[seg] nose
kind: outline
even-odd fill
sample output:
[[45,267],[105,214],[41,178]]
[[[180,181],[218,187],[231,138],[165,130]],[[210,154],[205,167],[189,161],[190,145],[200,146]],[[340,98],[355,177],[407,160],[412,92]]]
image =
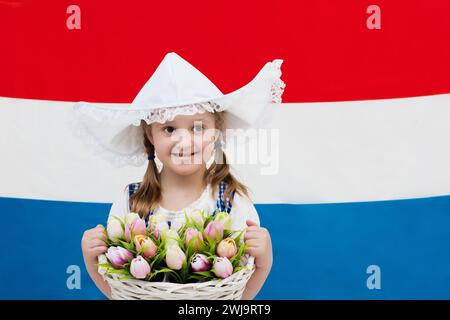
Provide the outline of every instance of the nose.
[[195,152],[194,143],[194,136],[187,130],[179,130],[180,132],[173,136],[172,137],[176,143],[172,151],[172,153],[183,154],[188,154]]
[[173,153],[182,154],[189,154],[194,152],[194,149],[192,144],[177,144],[173,149]]

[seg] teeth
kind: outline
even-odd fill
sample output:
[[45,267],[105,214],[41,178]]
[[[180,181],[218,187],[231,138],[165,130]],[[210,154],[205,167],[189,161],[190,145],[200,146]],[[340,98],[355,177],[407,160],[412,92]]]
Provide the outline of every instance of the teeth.
[[178,154],[172,154],[179,157],[187,157],[192,156],[196,153],[189,154],[183,155],[185,154],[180,153]]

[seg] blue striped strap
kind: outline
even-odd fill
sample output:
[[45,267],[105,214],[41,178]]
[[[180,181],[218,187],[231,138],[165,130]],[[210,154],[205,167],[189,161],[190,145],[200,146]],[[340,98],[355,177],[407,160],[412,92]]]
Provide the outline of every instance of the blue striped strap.
[[[228,204],[228,206],[226,206],[224,198],[224,194],[226,189],[228,185],[225,181],[221,181],[219,185],[219,192],[217,202],[216,200],[217,207],[220,211],[224,211],[228,213],[230,213],[232,208],[232,205],[229,201]],[[234,198],[235,192],[234,190],[231,197]],[[230,199],[229,198],[225,199],[228,201]],[[215,211],[212,213],[215,214]]]

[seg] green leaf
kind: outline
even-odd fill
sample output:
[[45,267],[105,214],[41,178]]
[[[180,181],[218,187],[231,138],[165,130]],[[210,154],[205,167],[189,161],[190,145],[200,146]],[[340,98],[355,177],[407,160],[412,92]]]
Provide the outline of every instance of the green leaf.
[[163,268],[156,270],[150,274],[147,278],[149,280],[150,280],[156,276],[157,274],[164,273],[175,273],[175,274],[177,273],[173,270],[169,268]]
[[207,240],[207,246],[206,251],[207,251],[211,254],[215,254],[216,247],[216,243],[209,235],[205,233],[205,236]]
[[124,229],[125,225],[124,221],[115,215],[114,214],[113,218],[119,221],[121,225],[122,229]]
[[200,281],[204,281],[208,279],[209,278],[203,277],[205,276],[195,275],[189,275],[187,279],[187,280],[194,279]]
[[205,220],[204,226],[206,227],[210,222],[214,220],[214,216],[213,215],[209,215]]
[[244,254],[247,247],[247,246],[245,243],[240,246],[236,255],[230,259],[231,264],[232,262],[233,267],[236,267],[240,262],[241,256]]
[[187,258],[187,264],[190,266],[192,262],[192,261],[196,254],[195,253],[193,254]]
[[224,233],[223,238],[227,238],[231,237],[232,233],[232,232],[228,230],[224,230]]
[[151,269],[153,269],[159,266],[165,257],[167,251],[166,248],[164,248],[160,250],[154,258],[150,265],[151,267]]
[[237,272],[245,268],[245,266],[237,266],[239,267],[235,267],[233,273]]
[[110,269],[109,268],[108,273],[115,274],[117,274],[130,275],[129,271],[128,271],[124,269]]
[[246,229],[242,229],[244,230],[241,230],[237,237],[235,237],[235,240],[234,238],[236,244],[239,244],[241,238]]
[[200,251],[202,250],[204,245],[201,240],[198,236],[194,236],[189,240],[186,251],[186,255],[188,258],[192,256],[196,251],[194,248],[195,244],[200,243],[201,244],[199,250]]
[[209,253],[211,252],[206,251],[202,251],[204,252],[200,252],[204,254],[209,258],[211,258],[215,256],[216,255]]
[[153,232],[154,231],[148,231],[147,234],[148,237],[154,242],[157,247],[159,247],[161,243],[160,237],[158,240],[155,236]]
[[168,275],[173,277],[174,278],[176,282],[180,283],[184,283],[183,282],[181,278],[176,271],[172,270],[168,268],[165,269],[169,270],[171,271],[164,271],[169,274]]
[[205,277],[214,277],[214,273],[210,271],[205,271],[201,272],[194,272],[191,274],[201,275]]
[[215,234],[216,236],[216,240],[214,241],[219,242],[223,239],[222,236],[215,226],[214,227]]
[[126,249],[130,251],[133,251],[134,253],[136,252],[133,244],[120,240],[120,244]]

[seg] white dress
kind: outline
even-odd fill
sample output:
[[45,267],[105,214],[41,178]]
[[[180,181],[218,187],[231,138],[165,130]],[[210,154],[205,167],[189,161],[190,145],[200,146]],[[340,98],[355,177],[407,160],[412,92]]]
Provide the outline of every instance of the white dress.
[[[165,216],[167,221],[182,223],[185,222],[184,210],[188,212],[193,209],[199,209],[209,213],[214,212],[217,207],[216,203],[219,192],[217,189],[215,198],[211,198],[211,185],[208,184],[199,198],[186,207],[178,211],[172,211],[160,206],[155,210],[154,214],[161,214]],[[255,221],[259,226],[260,220],[257,211],[252,202],[248,197],[239,195],[236,191],[233,200],[233,205],[230,212],[230,216],[232,217],[232,230],[240,230],[246,227],[246,221],[247,219]],[[111,207],[108,220],[115,216],[123,220],[125,215],[130,212],[129,205],[129,192],[127,187],[126,189],[119,193]]]

